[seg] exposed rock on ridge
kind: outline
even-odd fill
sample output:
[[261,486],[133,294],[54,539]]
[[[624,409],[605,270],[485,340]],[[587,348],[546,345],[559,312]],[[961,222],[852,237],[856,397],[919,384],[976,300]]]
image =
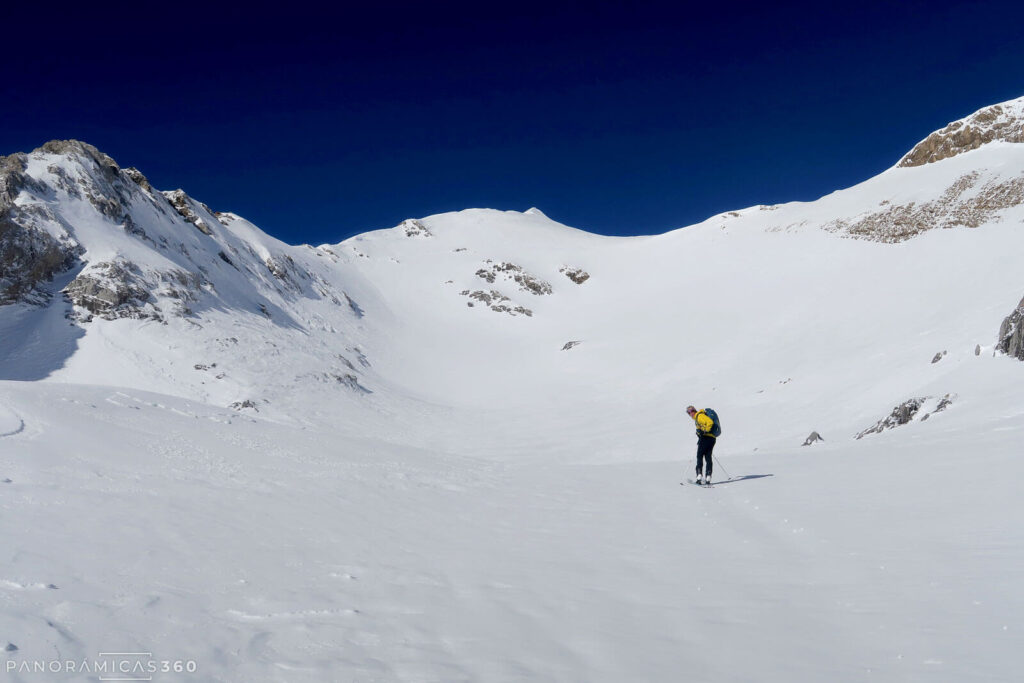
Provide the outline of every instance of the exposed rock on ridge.
[[[162,193],[170,203],[177,213],[203,233],[209,236],[213,234],[212,230],[190,205],[193,201],[182,189],[171,191],[167,191]],[[200,205],[209,213],[214,213],[204,204]]]
[[399,227],[403,229],[407,237],[431,237],[433,236],[429,229],[420,221],[416,219],[405,219]]
[[[324,299],[342,308],[344,293],[337,290],[297,255],[303,252],[263,239],[232,214],[218,214],[180,190],[165,193],[155,190],[139,169],[122,169],[115,161],[92,146],[75,140],[51,141],[30,153],[0,158],[0,305],[15,303],[46,304],[56,291],[47,284],[59,273],[76,268],[81,272],[61,291],[75,307],[72,317],[79,321],[124,318],[165,320],[170,316],[190,317],[196,311],[225,307],[220,288],[232,298],[229,306],[264,311],[278,311],[284,302],[298,298]],[[274,316],[274,320],[288,325],[288,316]]]
[[1024,143],[1024,97],[984,108],[965,118],[951,123],[930,135],[911,150],[899,163],[898,167],[913,167],[935,162],[958,155],[994,141],[1017,143]]

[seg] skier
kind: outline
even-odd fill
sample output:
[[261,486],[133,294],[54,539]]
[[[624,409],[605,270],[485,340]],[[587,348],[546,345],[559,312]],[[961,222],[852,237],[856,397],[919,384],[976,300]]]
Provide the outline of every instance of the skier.
[[[687,407],[687,414],[696,422],[696,433],[698,437],[696,472],[696,483],[711,485],[713,462],[712,454],[716,441],[716,436],[712,433],[715,421],[703,410],[697,411],[693,405]],[[704,477],[702,482],[702,472]]]

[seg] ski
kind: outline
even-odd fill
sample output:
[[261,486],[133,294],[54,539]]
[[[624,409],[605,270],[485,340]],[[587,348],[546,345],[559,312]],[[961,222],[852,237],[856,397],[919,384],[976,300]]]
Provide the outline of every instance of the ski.
[[[699,483],[691,479],[687,479],[685,483],[696,486],[709,488],[713,486],[713,483]],[[684,482],[680,482],[681,485],[684,485]]]

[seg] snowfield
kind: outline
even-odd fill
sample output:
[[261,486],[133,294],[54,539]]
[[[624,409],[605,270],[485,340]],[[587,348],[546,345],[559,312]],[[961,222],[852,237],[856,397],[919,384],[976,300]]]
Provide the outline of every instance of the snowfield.
[[[178,214],[156,193],[112,180],[121,209],[98,209],[62,189],[18,195],[19,207],[42,206],[58,217],[40,229],[74,225],[84,262],[54,279],[46,305],[21,302],[0,307],[0,649],[11,681],[98,681],[97,664],[127,662],[130,675],[160,681],[1018,681],[1024,610],[1024,510],[1018,491],[1024,470],[1024,363],[994,352],[998,327],[1024,294],[1024,198],[1024,146],[995,142],[929,165],[897,169],[814,202],[754,207],[656,237],[608,238],[563,226],[540,213],[475,210],[432,216],[321,247],[284,245],[233,214],[216,214],[187,198]],[[685,406],[715,407],[723,421],[713,488],[691,487],[696,443]],[[27,166],[40,179],[100,177],[92,162],[38,153]],[[98,302],[121,272],[133,296],[90,312],[54,293],[73,282]],[[825,441],[802,447],[812,430]],[[99,261],[135,266],[102,270]]]
[[[1013,680],[1020,638],[1023,517],[1018,496],[1020,415],[994,415],[978,429],[955,429],[950,415],[862,441],[740,454],[721,443],[719,461],[735,480],[707,490],[677,484],[693,472],[686,425],[657,452],[638,452],[636,462],[585,462],[616,430],[595,422],[563,433],[578,462],[546,458],[542,448],[523,458],[485,458],[288,427],[158,395],[90,386],[3,383],[3,401],[20,407],[27,429],[5,440],[3,535],[9,540],[1,583],[4,637],[19,649],[7,661],[91,660],[100,652],[150,652],[159,660],[195,660],[198,680],[716,680]],[[618,435],[625,451],[637,435]],[[14,680],[52,680],[49,674]]]

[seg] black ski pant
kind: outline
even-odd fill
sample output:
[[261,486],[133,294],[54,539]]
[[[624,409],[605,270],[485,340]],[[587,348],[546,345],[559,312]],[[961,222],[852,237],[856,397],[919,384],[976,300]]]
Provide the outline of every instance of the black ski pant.
[[698,437],[697,457],[696,472],[697,476],[701,476],[702,472],[708,477],[712,476],[713,462],[712,453],[717,440],[712,436],[702,435]]

